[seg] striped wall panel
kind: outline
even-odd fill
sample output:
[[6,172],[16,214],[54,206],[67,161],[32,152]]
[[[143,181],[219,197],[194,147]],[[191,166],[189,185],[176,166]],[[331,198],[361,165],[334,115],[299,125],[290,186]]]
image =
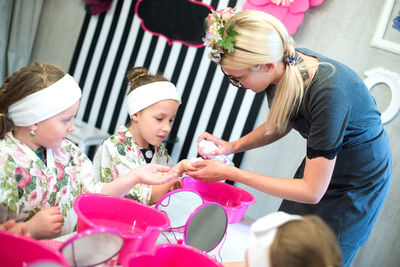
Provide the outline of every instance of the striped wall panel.
[[[264,98],[264,94],[255,94],[251,91],[239,90],[230,84],[216,64],[210,61],[204,48],[195,48],[176,43],[169,45],[164,37],[155,36],[140,27],[140,21],[134,12],[136,1],[122,0],[115,0],[110,11],[97,16],[92,16],[88,12],[84,20],[69,71],[79,83],[82,89],[82,99],[77,118],[112,134],[120,124],[125,124],[129,119],[124,99],[127,89],[126,72],[130,67],[143,66],[149,69],[151,74],[162,73],[176,85],[183,102],[179,109],[166,145],[173,161],[178,163],[179,159],[197,157],[196,139],[202,132],[207,131],[226,140],[235,140],[252,130]],[[245,0],[204,0],[203,2],[218,10],[227,6],[241,6]],[[231,160],[239,167],[244,153],[233,155]]]

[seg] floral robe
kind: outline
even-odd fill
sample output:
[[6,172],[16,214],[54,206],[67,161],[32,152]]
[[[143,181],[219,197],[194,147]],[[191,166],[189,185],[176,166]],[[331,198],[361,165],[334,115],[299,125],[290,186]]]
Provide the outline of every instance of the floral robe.
[[84,181],[90,182],[93,178],[93,165],[86,155],[79,150],[74,144],[66,140],[62,143],[61,147],[53,150],[47,148],[47,167],[43,162],[30,148],[19,142],[9,131],[3,139],[0,139],[0,224],[12,218],[17,221],[24,221],[28,220],[40,210],[47,207],[57,206],[61,207],[60,211],[64,219],[61,235],[73,232],[77,221],[77,216],[72,208],[75,197],[79,195],[82,191],[87,192],[88,188],[84,187]]
[[[117,132],[104,141],[100,146],[94,158],[94,169],[95,181],[102,183],[111,181],[128,172],[136,167],[146,164],[145,159],[138,145],[129,131],[125,126],[120,126]],[[130,191],[126,196],[126,197],[148,204],[151,196],[152,186],[143,184],[136,184]],[[161,143],[155,150],[151,163],[153,163],[172,167],[171,160],[165,147]]]

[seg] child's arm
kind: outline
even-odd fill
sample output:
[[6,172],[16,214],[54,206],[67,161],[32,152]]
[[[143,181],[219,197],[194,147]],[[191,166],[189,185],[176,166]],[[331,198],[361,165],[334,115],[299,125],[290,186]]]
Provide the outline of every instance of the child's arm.
[[125,196],[135,185],[139,183],[141,184],[156,185],[168,183],[173,183],[177,180],[179,176],[176,170],[171,170],[169,167],[155,164],[147,164],[140,166],[133,169],[126,174],[116,179],[109,183],[105,183],[101,189],[101,193],[110,195],[119,196]]
[[175,188],[173,188],[176,182],[180,184],[179,180],[178,182],[173,181],[175,182],[171,182],[160,185],[153,185],[152,188],[151,196],[149,202],[150,205],[157,203],[158,200],[167,193],[173,189],[177,189]]
[[26,222],[27,228],[28,233],[30,234],[32,238],[39,239],[50,238],[56,235],[61,233],[61,229],[63,224],[63,217],[60,212],[60,207],[49,207],[41,210],[34,215],[31,219]]

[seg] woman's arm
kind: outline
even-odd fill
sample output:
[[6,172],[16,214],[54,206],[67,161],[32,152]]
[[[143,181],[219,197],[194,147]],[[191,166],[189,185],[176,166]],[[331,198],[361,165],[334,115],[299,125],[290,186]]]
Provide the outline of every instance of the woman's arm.
[[[198,137],[197,142],[198,143],[203,139],[214,142],[218,146],[218,150],[210,154],[212,155],[227,155],[231,154],[246,151],[255,148],[270,144],[278,140],[290,132],[291,128],[289,126],[284,134],[280,135],[276,134],[266,135],[266,123],[263,123],[253,131],[237,140],[232,142],[228,142],[214,136],[206,132],[202,134]],[[198,147],[199,153],[203,158],[208,158],[203,152],[200,147]]]
[[211,182],[226,179],[244,184],[251,187],[268,194],[285,199],[298,202],[312,204],[318,203],[327,190],[333,171],[336,159],[330,160],[323,157],[319,157],[311,159],[307,158],[305,168],[303,179],[295,179],[275,177],[259,174],[239,169],[233,166],[230,166],[216,160],[209,160],[192,163],[194,166],[200,168],[198,171],[188,172],[187,174],[197,179],[207,182]]

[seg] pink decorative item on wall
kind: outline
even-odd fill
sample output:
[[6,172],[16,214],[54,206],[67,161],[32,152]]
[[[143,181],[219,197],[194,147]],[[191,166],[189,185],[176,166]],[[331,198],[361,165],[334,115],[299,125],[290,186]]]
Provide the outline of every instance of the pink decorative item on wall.
[[267,13],[272,15],[277,18],[285,25],[287,29],[290,34],[294,34],[297,30],[299,26],[302,22],[304,17],[304,13],[312,6],[317,6],[323,3],[324,0],[247,0],[242,9],[243,10],[259,10]]

